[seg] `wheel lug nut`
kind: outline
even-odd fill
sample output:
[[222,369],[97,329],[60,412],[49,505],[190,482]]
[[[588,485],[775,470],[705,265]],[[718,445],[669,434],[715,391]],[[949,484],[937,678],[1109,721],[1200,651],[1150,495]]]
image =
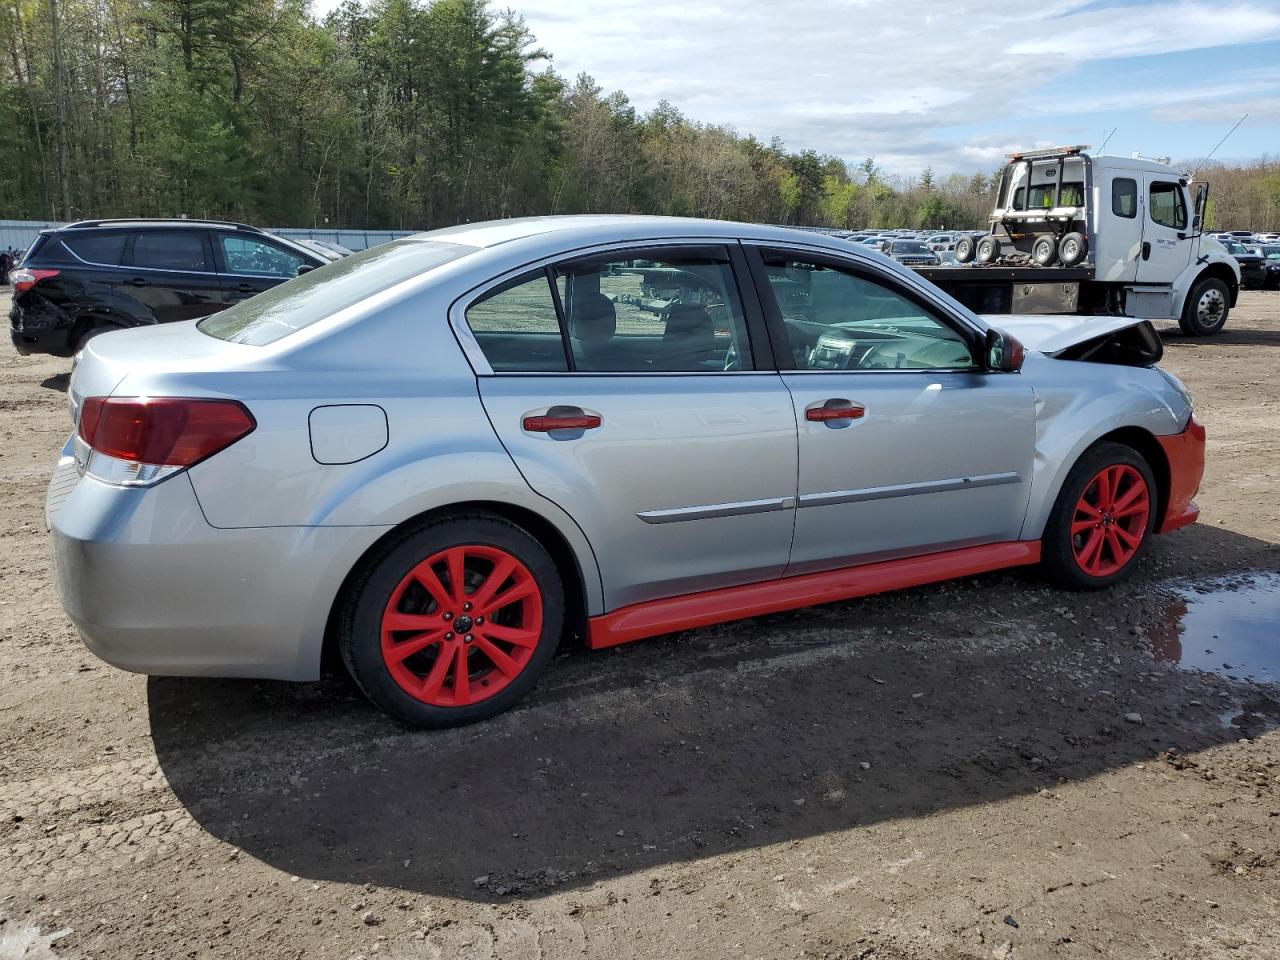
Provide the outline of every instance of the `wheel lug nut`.
[[474,620],[475,624],[479,625],[484,623],[484,618],[481,616],[477,616]]
[[454,614],[451,612],[444,612],[443,618],[446,622],[450,621],[454,618]]
[[464,642],[469,644],[473,642],[473,634],[467,634],[464,638]]
[[469,602],[464,602],[463,607],[463,611],[470,611],[472,608],[472,604]]
[[454,633],[450,631],[451,632],[446,632],[444,636],[446,640],[450,640],[454,639]]

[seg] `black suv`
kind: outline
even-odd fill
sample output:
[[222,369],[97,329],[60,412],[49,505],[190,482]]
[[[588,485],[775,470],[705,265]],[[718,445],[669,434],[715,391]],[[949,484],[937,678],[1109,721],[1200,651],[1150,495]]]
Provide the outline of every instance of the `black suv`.
[[53,230],[42,231],[11,278],[14,294],[10,316],[12,342],[20,354],[43,353],[70,357],[92,336],[109,330],[204,317],[329,261],[318,254],[251,226],[212,220],[88,220]]

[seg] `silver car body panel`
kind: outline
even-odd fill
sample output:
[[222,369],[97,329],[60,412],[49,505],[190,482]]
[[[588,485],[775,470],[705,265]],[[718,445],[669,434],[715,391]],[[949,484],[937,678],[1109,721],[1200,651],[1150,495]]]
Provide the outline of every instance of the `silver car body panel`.
[[[997,321],[1031,348],[1017,375],[958,371],[745,371],[686,374],[498,374],[490,369],[465,323],[465,306],[496,284],[523,271],[586,253],[675,242],[762,245],[836,256],[901,285],[980,338],[988,325],[899,263],[835,239],[770,227],[666,218],[588,216],[467,225],[423,236],[475,247],[475,251],[380,292],[271,343],[255,346],[216,340],[190,322],[110,333],[91,341],[71,380],[73,419],[88,396],[232,397],[246,404],[258,423],[254,432],[216,455],[151,487],[123,488],[79,475],[69,446],[51,484],[48,508],[62,602],[92,648],[110,662],[138,671],[309,679],[318,674],[325,624],[346,576],[388,531],[438,508],[479,503],[531,514],[556,531],[577,563],[589,616],[650,599],[958,545],[1039,537],[1066,472],[1087,446],[1112,430],[1137,427],[1156,435],[1177,433],[1190,414],[1183,396],[1155,370],[1056,360],[1039,353],[1096,336],[1116,318],[1072,318],[1037,337],[1018,317]],[[571,437],[526,432],[521,419],[566,403],[599,413],[603,426]],[[868,417],[843,429],[804,420],[804,407],[832,397],[865,404]],[[351,418],[322,413],[324,457],[317,455],[311,426],[317,410],[362,408]],[[371,407],[385,415],[385,438]]]

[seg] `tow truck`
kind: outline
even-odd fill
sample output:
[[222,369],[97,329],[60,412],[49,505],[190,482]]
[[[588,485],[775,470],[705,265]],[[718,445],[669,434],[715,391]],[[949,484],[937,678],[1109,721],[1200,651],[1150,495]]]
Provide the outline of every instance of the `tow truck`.
[[1202,230],[1210,185],[1175,170],[1166,158],[1092,156],[1086,144],[1012,153],[1001,173],[986,235],[961,237],[954,254],[961,267],[917,267],[919,273],[977,312],[987,314],[1113,314],[1139,318],[1177,320],[1184,333],[1199,337],[1220,332],[1237,300],[1241,282],[1238,265],[1221,244]]

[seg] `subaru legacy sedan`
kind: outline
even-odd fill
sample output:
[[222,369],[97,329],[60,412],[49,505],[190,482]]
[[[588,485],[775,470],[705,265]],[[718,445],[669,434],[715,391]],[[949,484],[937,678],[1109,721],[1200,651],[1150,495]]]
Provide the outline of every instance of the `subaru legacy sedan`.
[[74,426],[46,500],[61,601],[91,650],[114,666],[145,673],[315,680],[330,646],[371,701],[406,723],[436,727],[478,720],[508,708],[531,688],[564,637],[582,637],[592,650],[698,626],[1033,563],[1067,588],[1101,589],[1132,573],[1153,536],[1194,522],[1205,440],[1182,384],[1156,366],[1162,345],[1149,323],[1122,317],[1001,317],[998,330],[889,258],[816,233],[714,221],[589,215],[496,222],[434,231],[345,257],[204,319],[106,334],[89,342],[70,381]]

